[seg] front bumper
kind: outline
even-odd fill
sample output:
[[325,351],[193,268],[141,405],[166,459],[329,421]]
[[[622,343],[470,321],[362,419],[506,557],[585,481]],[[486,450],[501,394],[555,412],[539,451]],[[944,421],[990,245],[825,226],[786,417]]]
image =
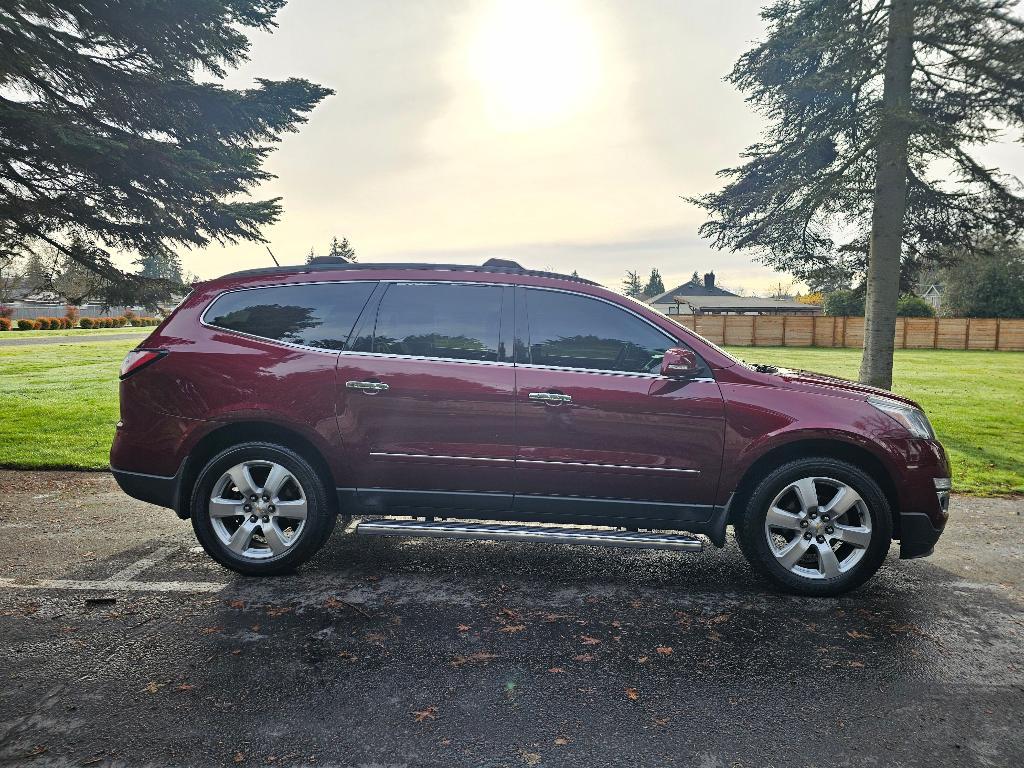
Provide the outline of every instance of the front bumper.
[[937,528],[933,525],[930,516],[924,513],[904,512],[900,515],[901,534],[900,541],[900,559],[911,559],[925,557],[933,553],[935,545],[942,533],[943,528]]

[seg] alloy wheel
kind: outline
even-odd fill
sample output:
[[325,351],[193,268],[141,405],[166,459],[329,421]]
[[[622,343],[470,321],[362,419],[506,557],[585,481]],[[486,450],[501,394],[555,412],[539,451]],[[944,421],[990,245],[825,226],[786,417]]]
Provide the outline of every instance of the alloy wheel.
[[208,506],[209,515],[213,530],[220,542],[231,552],[246,559],[263,560],[284,554],[298,541],[305,528],[308,506],[305,492],[296,477],[282,465],[271,461],[253,460],[235,465],[226,471],[213,486]]
[[764,529],[771,552],[782,567],[796,575],[810,579],[834,579],[852,570],[863,558],[871,541],[872,525],[870,510],[858,492],[844,482],[829,477],[805,477],[789,483],[776,495],[767,512]]

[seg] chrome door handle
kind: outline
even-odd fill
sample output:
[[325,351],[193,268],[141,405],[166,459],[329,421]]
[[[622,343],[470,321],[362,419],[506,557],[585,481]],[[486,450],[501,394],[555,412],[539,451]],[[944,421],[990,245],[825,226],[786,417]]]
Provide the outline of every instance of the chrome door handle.
[[568,403],[572,403],[572,396],[560,393],[540,392],[533,392],[528,395],[529,400],[554,404]]
[[389,385],[385,383],[368,381],[347,381],[345,385],[346,389],[353,389],[371,393],[386,391],[389,389]]

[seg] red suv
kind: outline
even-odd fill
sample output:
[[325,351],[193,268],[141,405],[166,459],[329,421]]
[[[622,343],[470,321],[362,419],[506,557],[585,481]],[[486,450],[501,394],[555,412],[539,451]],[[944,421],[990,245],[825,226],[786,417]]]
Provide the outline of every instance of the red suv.
[[823,375],[746,364],[648,307],[579,278],[533,271],[500,259],[478,266],[349,263],[323,258],[310,265],[243,271],[201,284],[122,364],[120,392],[121,415],[111,453],[111,470],[124,492],[190,519],[200,542],[214,560],[245,575],[276,574],[292,570],[322,547],[339,517],[360,516],[355,533],[537,541],[700,551],[702,534],[722,548],[729,523],[750,563],[779,587],[809,595],[835,595],[863,583],[879,568],[894,538],[904,559],[929,555],[946,522],[951,478],[946,456],[921,408],[902,397]]

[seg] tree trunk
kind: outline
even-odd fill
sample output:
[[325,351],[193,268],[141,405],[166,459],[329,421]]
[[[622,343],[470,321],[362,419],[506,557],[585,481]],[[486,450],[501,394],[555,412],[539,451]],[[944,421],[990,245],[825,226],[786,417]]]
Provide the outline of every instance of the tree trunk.
[[901,254],[906,204],[911,85],[913,61],[914,0],[892,0],[889,17],[882,110],[877,137],[876,176],[868,268],[865,313],[865,345],[859,376],[861,383],[891,389],[897,300],[899,292]]

